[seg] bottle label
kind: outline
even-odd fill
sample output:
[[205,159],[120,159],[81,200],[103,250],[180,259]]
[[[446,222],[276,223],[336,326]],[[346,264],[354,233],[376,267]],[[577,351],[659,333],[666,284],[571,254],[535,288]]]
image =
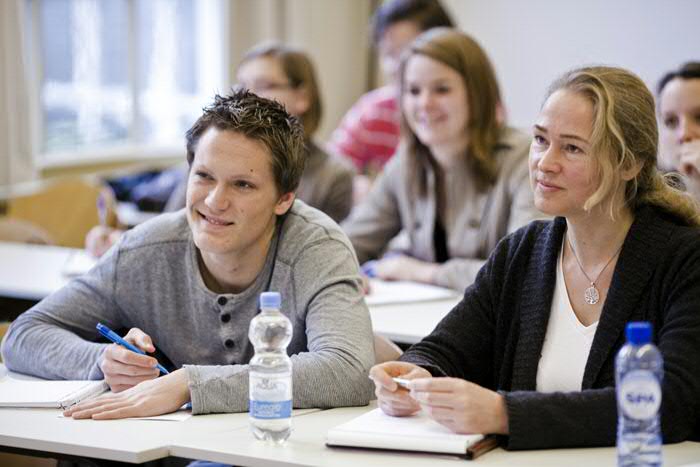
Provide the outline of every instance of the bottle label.
[[625,375],[618,391],[619,403],[622,410],[627,417],[639,420],[646,420],[655,416],[660,408],[661,402],[661,389],[658,381],[652,372],[645,370],[634,370]]
[[281,419],[291,417],[292,409],[292,395],[291,374],[289,373],[274,375],[252,372],[250,372],[250,386],[249,390],[250,398],[250,416],[259,419]]

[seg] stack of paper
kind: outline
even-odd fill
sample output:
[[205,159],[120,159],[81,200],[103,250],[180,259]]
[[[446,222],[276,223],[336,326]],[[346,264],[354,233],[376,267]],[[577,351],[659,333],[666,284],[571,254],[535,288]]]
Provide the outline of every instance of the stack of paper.
[[465,435],[456,434],[433,420],[421,412],[409,417],[394,417],[384,414],[380,409],[376,409],[330,430],[327,435],[327,444],[330,445],[429,452],[466,455],[471,447],[485,438],[480,434]]

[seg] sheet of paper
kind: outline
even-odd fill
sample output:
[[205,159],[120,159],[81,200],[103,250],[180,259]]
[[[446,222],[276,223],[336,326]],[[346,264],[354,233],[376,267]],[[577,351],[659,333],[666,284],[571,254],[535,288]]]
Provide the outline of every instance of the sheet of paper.
[[184,421],[193,416],[191,410],[178,410],[178,411],[168,414],[161,415],[157,416],[143,417],[135,417],[131,419],[138,420],[143,420],[166,421]]
[[77,250],[72,252],[65,262],[61,271],[64,276],[71,277],[79,276],[89,271],[96,263],[97,259],[92,256],[85,250]]
[[99,386],[102,383],[98,381],[33,381],[21,380],[8,377],[4,377],[0,379],[0,406],[9,407],[48,407],[59,408],[59,402],[82,389]]
[[438,300],[451,298],[457,296],[457,292],[453,290],[432,285],[405,281],[386,281],[375,279],[370,280],[370,293],[364,298],[368,306],[402,303],[409,303]]

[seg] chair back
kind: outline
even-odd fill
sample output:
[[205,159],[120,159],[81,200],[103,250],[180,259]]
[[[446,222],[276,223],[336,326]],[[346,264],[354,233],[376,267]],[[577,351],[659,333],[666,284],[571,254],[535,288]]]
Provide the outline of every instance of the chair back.
[[[69,247],[82,248],[88,231],[100,222],[97,206],[97,201],[100,196],[109,196],[110,192],[97,182],[80,178],[71,178],[49,183],[33,193],[9,198],[7,202],[7,218],[16,219],[33,224],[47,233],[56,245]],[[114,212],[110,209],[108,216],[113,218]],[[106,219],[108,225],[114,222],[114,219]],[[106,204],[110,206],[114,204],[110,199]]]

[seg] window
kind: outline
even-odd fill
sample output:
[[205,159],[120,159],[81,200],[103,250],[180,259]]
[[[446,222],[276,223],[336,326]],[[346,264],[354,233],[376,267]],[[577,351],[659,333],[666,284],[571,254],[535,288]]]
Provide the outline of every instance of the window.
[[181,154],[184,146],[184,133],[201,113],[201,108],[212,99],[213,93],[225,89],[224,36],[224,1],[215,0],[25,0],[31,76],[35,76],[33,93],[35,97],[38,158],[37,164],[41,166],[119,157],[141,157],[157,154]]

